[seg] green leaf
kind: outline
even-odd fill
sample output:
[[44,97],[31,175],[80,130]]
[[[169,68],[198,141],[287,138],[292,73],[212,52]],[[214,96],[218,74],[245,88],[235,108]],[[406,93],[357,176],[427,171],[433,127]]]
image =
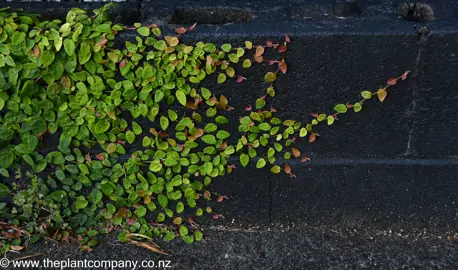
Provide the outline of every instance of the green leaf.
[[267,123],[262,123],[258,125],[258,127],[260,130],[267,131],[271,129],[271,126]]
[[139,206],[135,212],[135,214],[138,215],[136,216],[140,218],[146,215],[147,209],[143,206]]
[[226,74],[222,73],[221,72],[218,76],[217,81],[220,85],[221,84],[225,82],[226,80]]
[[[164,40],[160,40],[160,41],[155,42],[153,46],[154,46],[154,48],[160,51],[161,51],[165,50],[166,46],[167,46],[165,41]],[[153,32],[154,34],[154,30],[153,28]]]
[[264,99],[258,98],[260,99],[257,99],[255,104],[256,108],[257,109],[261,109],[266,105],[266,101]]
[[143,26],[139,28],[138,27],[137,32],[141,35],[147,37],[148,37],[150,33],[150,29],[144,26]]
[[184,207],[185,208],[183,203],[182,202],[178,202],[176,206],[176,213],[180,213],[184,211]]
[[208,135],[205,135],[201,137],[202,141],[203,141],[207,144],[214,145],[212,144],[216,144],[216,140],[217,141],[214,135],[206,134]]
[[75,52],[76,46],[75,42],[71,39],[65,39],[63,43],[64,49],[69,56],[73,56]]
[[240,157],[240,161],[243,167],[246,167],[248,164],[250,159],[248,155],[244,153],[241,153],[239,159]]
[[167,232],[165,236],[163,238],[164,241],[170,241],[174,239],[175,238],[175,234],[173,232],[169,231],[170,232]]
[[333,116],[329,115],[327,118],[327,123],[328,125],[332,125],[333,124],[335,120]]
[[139,124],[134,121],[132,123],[133,133],[134,131],[135,135],[140,135],[142,132],[142,128]]
[[194,233],[194,237],[196,241],[201,241],[203,239],[203,235],[202,232],[199,231],[195,231]]
[[215,124],[211,123],[207,124],[204,128],[205,132],[210,133],[211,133],[217,130],[217,126]]
[[187,100],[186,95],[183,91],[177,90],[176,93],[176,98],[178,99],[179,103],[183,105],[184,106],[186,106]]
[[4,150],[0,150],[0,167],[3,168],[7,169],[8,168],[13,164],[15,157],[14,153],[13,152],[6,149],[2,149]]
[[165,129],[166,131],[169,125],[169,121],[167,117],[163,116],[161,116],[160,119],[160,125],[163,131],[164,130],[165,132]]
[[55,55],[53,51],[47,50],[45,51],[43,51],[40,55],[40,62],[45,66],[49,66],[54,61],[55,57]]
[[267,72],[269,73],[266,73],[264,78],[265,82],[271,82],[275,81],[277,77],[276,73],[272,72]]
[[58,190],[53,192],[49,195],[51,198],[51,199],[57,202],[63,202],[67,197],[67,193],[63,190]]
[[188,233],[188,228],[185,226],[181,225],[179,230],[180,234],[180,236],[186,236]]
[[263,168],[266,164],[266,162],[264,158],[260,158],[257,162],[256,164],[256,168]]
[[359,103],[355,103],[353,106],[354,112],[358,112],[362,110],[362,105]]
[[129,144],[132,144],[135,140],[135,133],[129,130],[129,131],[126,132],[126,139]]
[[155,102],[158,103],[163,99],[164,95],[163,91],[159,90],[158,89],[155,93]]
[[95,135],[96,134],[101,134],[107,131],[110,127],[110,122],[104,119],[102,119],[98,121],[94,128]]
[[106,24],[102,24],[96,27],[96,31],[100,32],[104,32],[106,33],[111,31],[111,25],[107,23]]
[[363,91],[362,90],[361,95],[364,99],[370,99],[372,97],[372,93],[369,91]]
[[18,45],[24,41],[26,37],[26,33],[18,31],[15,31],[12,37],[12,45],[16,46],[17,45]]
[[336,112],[341,113],[345,113],[347,112],[347,108],[345,104],[339,104],[335,106],[334,109]]
[[224,52],[228,52],[231,51],[232,47],[231,44],[223,44],[221,47],[221,48]]
[[221,140],[223,140],[229,137],[230,137],[230,133],[224,130],[219,130],[217,133],[216,137]]
[[159,194],[158,199],[158,201],[162,208],[166,208],[168,204],[168,200],[167,196],[166,196],[163,194]]
[[79,196],[76,201],[75,203],[75,207],[78,209],[82,209],[87,207],[86,206],[88,205],[88,202],[84,196]]
[[206,100],[209,100],[207,99],[211,98],[212,94],[211,91],[206,88],[201,88],[202,97]]
[[276,165],[274,166],[269,170],[273,173],[278,174],[281,170],[280,166]]
[[306,128],[301,128],[299,134],[300,137],[305,137],[307,134],[308,133]]

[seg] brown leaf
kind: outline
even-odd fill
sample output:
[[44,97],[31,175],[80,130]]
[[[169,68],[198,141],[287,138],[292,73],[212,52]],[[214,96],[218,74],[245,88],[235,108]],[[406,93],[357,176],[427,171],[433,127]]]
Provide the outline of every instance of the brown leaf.
[[272,47],[273,45],[272,41],[269,40],[267,41],[266,42],[267,47]]
[[312,132],[309,137],[309,143],[311,143],[315,141],[316,139],[316,134]]
[[114,218],[125,218],[129,210],[129,209],[125,207],[121,207],[123,208],[120,208],[114,216]]
[[387,95],[387,93],[385,89],[379,89],[377,92],[377,96],[381,103],[382,102],[383,102]]
[[158,134],[158,133],[155,128],[150,128],[149,132],[150,130],[150,134],[151,133],[155,136],[159,135]]
[[287,49],[287,47],[286,46],[282,44],[282,46],[281,44],[278,48],[278,52],[281,53],[286,51]]
[[289,175],[290,173],[291,175],[291,166],[289,164],[285,164],[285,173]]
[[101,154],[97,154],[96,157],[97,159],[103,161],[105,159],[103,155]]
[[264,47],[262,46],[257,46],[255,54],[255,56],[259,57],[260,56],[264,53]]
[[33,52],[36,57],[39,57],[40,55],[40,50],[38,46],[36,44],[33,49]]
[[300,150],[299,150],[296,148],[292,148],[292,153],[295,157],[299,157],[301,154]]
[[397,79],[395,78],[391,78],[387,80],[386,83],[388,85],[395,85],[397,83]]
[[154,246],[151,244],[144,242],[140,242],[133,240],[129,240],[129,242],[140,247],[146,248],[147,249],[153,252],[164,255],[169,255],[166,253],[156,246]]
[[254,56],[254,60],[258,63],[262,63],[263,59],[263,56]]
[[86,161],[90,163],[91,161],[92,163],[92,159],[90,153],[87,153],[84,157]]
[[278,65],[280,70],[284,75],[287,71],[287,65],[286,63],[282,61],[283,62],[279,62]]

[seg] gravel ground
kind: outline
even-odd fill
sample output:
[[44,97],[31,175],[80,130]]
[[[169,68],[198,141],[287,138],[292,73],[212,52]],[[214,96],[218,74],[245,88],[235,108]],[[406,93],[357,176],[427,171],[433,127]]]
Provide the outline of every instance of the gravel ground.
[[[160,243],[163,249],[171,255],[167,256],[155,254],[134,245],[119,243],[114,235],[102,238],[99,246],[90,253],[77,251],[77,246],[73,244],[58,245],[44,240],[19,254],[8,254],[10,259],[41,253],[42,254],[29,259],[41,260],[45,259],[56,260],[132,260],[140,262],[144,260],[169,260],[170,269],[458,269],[458,235],[445,232],[429,232],[422,230],[362,230],[335,228],[312,228],[288,227],[276,225],[271,227],[245,229],[234,227],[207,227],[204,241],[196,244],[188,245],[180,241],[173,241],[169,243]],[[138,267],[135,269],[152,269]]]

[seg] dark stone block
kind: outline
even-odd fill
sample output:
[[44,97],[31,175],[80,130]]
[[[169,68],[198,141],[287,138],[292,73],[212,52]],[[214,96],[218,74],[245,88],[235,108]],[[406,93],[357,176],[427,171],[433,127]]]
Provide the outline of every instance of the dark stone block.
[[286,177],[274,177],[272,209],[273,220],[280,221],[293,221],[316,225],[336,225],[342,227],[406,227],[453,228],[457,222],[458,202],[455,195],[457,191],[457,173],[456,164],[441,162],[434,164],[430,161],[420,162],[388,160],[372,161],[357,161],[353,164],[347,160],[340,162],[330,160],[307,166],[296,166],[295,173],[297,178],[290,179]]

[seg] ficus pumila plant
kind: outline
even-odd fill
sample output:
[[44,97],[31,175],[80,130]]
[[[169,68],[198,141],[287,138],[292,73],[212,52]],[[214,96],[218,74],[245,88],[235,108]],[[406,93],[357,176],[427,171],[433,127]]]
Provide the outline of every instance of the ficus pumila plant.
[[[286,53],[291,40],[287,35],[277,43],[269,41],[262,45],[254,45],[248,40],[240,47],[200,42],[188,45],[180,42],[180,36],[194,30],[195,26],[177,28],[175,33],[164,36],[158,26],[137,24],[128,27],[111,22],[104,13],[112,5],[106,5],[90,15],[77,7],[69,11],[65,20],[41,20],[40,16],[7,9],[0,10],[0,185],[0,250],[4,253],[10,250],[19,250],[43,237],[64,241],[78,241],[82,250],[90,250],[97,242],[97,235],[119,230],[119,240],[133,243],[159,253],[164,252],[151,241],[159,236],[166,242],[180,236],[187,244],[203,238],[196,217],[207,215],[217,220],[221,216],[204,203],[208,200],[224,201],[227,197],[210,191],[209,186],[214,178],[230,173],[238,162],[243,168],[252,162],[258,169],[266,167],[273,173],[284,173],[294,176],[287,160],[296,158],[304,162],[310,160],[301,151],[295,138],[303,137],[312,144],[317,138],[314,126],[320,123],[333,124],[338,115],[351,110],[359,112],[365,102],[375,96],[383,102],[389,87],[406,78],[408,71],[398,78],[389,79],[386,86],[374,92],[364,91],[360,102],[336,105],[332,114],[314,113],[312,122],[304,124],[291,119],[283,120],[275,117],[276,110],[267,106],[269,99],[275,95],[276,77],[287,72]],[[221,84],[231,79],[241,84],[246,79],[238,71],[259,63],[267,63],[269,70],[264,77],[266,92],[243,110],[247,115],[240,118],[237,134],[230,134],[225,128],[231,123],[221,112],[234,110],[224,95],[216,96],[203,84],[207,80],[216,80]],[[132,32],[130,41],[120,42],[117,38],[121,32]],[[58,140],[57,146],[45,142],[49,138]],[[278,59],[268,59],[266,51],[271,55],[278,55]]]

